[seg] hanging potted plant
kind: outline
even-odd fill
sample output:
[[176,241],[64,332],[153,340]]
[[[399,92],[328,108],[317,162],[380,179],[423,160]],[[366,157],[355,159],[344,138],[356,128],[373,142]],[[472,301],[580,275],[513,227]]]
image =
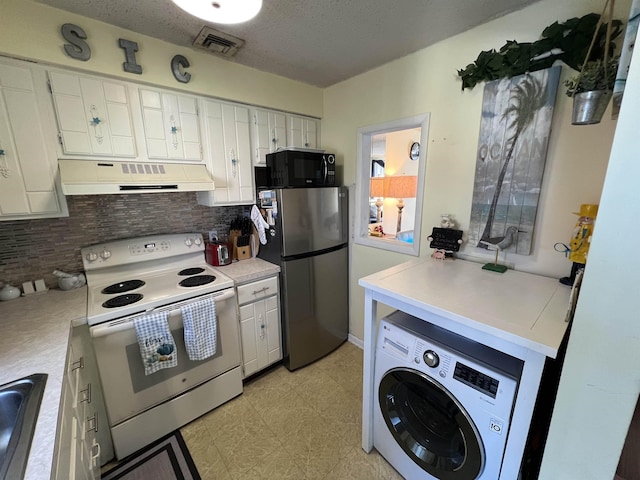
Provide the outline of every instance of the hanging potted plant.
[[572,125],[586,125],[599,123],[611,99],[619,61],[618,56],[606,60],[595,60],[586,62],[580,73],[564,82],[567,89],[566,94],[573,99],[573,108]]
[[[568,86],[567,95],[573,98],[573,108],[572,125],[587,125],[599,123],[611,98],[619,61],[619,57],[613,55],[616,46],[612,41],[614,28],[613,11],[615,0],[606,0],[602,15],[600,17],[591,42],[580,71],[578,75],[566,81],[564,86]],[[596,55],[593,60],[590,55],[593,51],[597,40],[598,34],[601,29],[605,29],[603,54]],[[608,10],[608,15],[605,22],[605,15]]]

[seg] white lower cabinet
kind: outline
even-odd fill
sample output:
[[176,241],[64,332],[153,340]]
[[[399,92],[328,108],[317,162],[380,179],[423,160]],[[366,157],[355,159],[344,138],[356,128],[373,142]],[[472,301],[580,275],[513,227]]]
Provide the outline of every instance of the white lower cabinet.
[[238,298],[240,313],[243,366],[243,378],[247,377],[282,359],[281,335],[278,286],[278,275],[266,279],[238,286]]
[[100,478],[100,467],[114,457],[113,449],[99,377],[87,325],[73,326],[67,358],[56,438],[56,450],[53,479],[76,479],[87,480]]

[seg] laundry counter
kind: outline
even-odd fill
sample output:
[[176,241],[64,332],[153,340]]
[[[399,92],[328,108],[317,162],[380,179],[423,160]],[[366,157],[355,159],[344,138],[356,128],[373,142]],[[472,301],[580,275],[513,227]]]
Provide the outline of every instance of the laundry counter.
[[516,399],[501,478],[510,479],[517,478],[546,357],[555,358],[568,326],[566,320],[571,289],[559,283],[557,279],[510,270],[502,274],[482,269],[482,264],[461,260],[438,260],[427,258],[404,263],[360,279],[359,284],[365,288],[363,431],[362,442],[363,449],[368,452],[373,448],[373,411],[375,398],[374,371],[378,303],[382,303],[505,353],[523,361],[523,370]]

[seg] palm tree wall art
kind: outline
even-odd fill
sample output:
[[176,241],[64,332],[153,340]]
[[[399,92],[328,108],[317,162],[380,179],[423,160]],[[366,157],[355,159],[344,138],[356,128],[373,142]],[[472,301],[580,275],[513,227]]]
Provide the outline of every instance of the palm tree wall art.
[[547,151],[555,100],[558,88],[561,66],[551,68],[511,78],[487,82],[484,90],[481,122],[477,154],[474,189],[469,232],[469,244],[481,248],[494,248],[497,243],[500,249],[523,255],[530,255],[535,221]]

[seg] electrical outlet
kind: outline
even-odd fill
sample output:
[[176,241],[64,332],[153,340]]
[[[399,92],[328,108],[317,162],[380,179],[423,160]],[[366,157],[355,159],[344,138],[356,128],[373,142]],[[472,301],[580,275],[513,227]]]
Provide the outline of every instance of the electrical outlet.
[[208,233],[210,242],[218,241],[218,237],[217,230],[210,230]]

